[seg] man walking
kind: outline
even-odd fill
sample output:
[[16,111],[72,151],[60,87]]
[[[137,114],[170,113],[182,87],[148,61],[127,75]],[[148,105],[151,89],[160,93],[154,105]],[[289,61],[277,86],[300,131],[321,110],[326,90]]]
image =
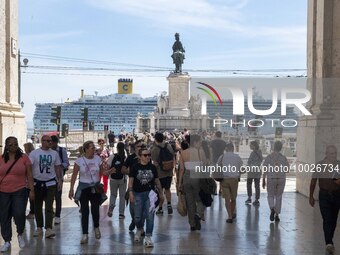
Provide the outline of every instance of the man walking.
[[313,196],[317,181],[319,182],[319,206],[323,220],[323,227],[324,235],[326,246],[326,251],[330,254],[334,254],[334,246],[333,241],[334,233],[336,228],[338,215],[340,206],[340,185],[337,185],[338,180],[334,179],[335,169],[339,169],[340,165],[340,161],[337,158],[337,148],[333,145],[329,145],[326,149],[326,156],[324,159],[317,163],[316,168],[321,167],[327,166],[327,171],[320,173],[314,172],[310,184],[310,189],[309,202],[312,207],[314,207],[315,201]]
[[[31,152],[29,156],[32,163],[32,169],[34,181],[35,197],[35,215],[37,227],[33,235],[35,237],[43,235],[43,227],[45,226],[46,230],[45,234],[45,238],[50,238],[55,236],[55,232],[52,228],[53,216],[53,203],[56,189],[61,190],[62,186],[62,182],[60,180],[62,179],[60,158],[57,152],[51,149],[51,139],[49,135],[44,135],[41,140],[41,147]],[[42,211],[43,203],[45,201],[45,225]]]
[[[69,160],[67,154],[66,148],[65,148],[58,146],[59,140],[60,139],[56,136],[55,135],[51,136],[51,138],[52,142],[51,143],[51,149],[55,150],[58,154],[60,158],[61,162],[61,173],[62,177],[59,181],[63,182],[63,178],[69,166]],[[59,222],[61,222],[60,218],[62,206],[62,189],[60,190],[56,189],[55,198],[56,204],[56,208],[54,222],[56,225],[61,223]]]
[[[171,203],[171,192],[170,190],[172,181],[173,171],[175,164],[175,155],[171,145],[167,143],[165,143],[164,139],[164,135],[161,133],[155,133],[155,139],[154,144],[151,151],[151,158],[153,162],[157,169],[159,179],[167,201],[167,210],[169,215],[173,213],[173,209]],[[158,215],[163,215],[163,210],[162,205],[164,201],[160,201],[159,208],[156,213]]]
[[241,169],[243,162],[239,155],[234,153],[234,146],[231,142],[226,145],[226,152],[222,155],[220,157],[217,162],[221,166],[227,170],[223,172],[223,180],[221,183],[221,189],[222,195],[225,199],[225,205],[228,215],[227,223],[233,223],[233,221],[236,217],[236,200],[238,189],[238,184],[240,176]]

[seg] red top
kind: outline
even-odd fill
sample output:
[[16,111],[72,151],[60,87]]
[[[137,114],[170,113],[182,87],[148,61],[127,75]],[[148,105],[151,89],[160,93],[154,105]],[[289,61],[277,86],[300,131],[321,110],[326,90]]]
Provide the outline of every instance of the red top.
[[2,179],[2,181],[0,185],[0,192],[10,193],[15,192],[27,186],[26,167],[32,164],[27,155],[24,154],[13,166],[9,173],[5,177],[5,175],[7,171],[14,161],[15,160],[9,160],[6,164],[3,159],[1,155],[0,159],[0,182]]

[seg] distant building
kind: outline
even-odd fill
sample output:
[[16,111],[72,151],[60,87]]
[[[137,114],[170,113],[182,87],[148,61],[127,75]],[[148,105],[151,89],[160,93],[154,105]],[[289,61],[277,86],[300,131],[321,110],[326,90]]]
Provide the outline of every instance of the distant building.
[[37,103],[33,119],[35,132],[54,131],[57,129],[57,125],[51,122],[52,107],[61,106],[61,116],[60,125],[65,123],[69,125],[69,131],[82,130],[83,128],[83,122],[82,109],[87,108],[88,110],[88,126],[93,126],[94,131],[104,131],[104,126],[108,126],[108,130],[118,133],[122,131],[133,132],[136,125],[136,117],[138,113],[145,115],[149,112],[154,111],[157,101],[157,97],[144,98],[137,94],[133,94],[132,87],[133,81],[129,79],[118,79],[118,91],[121,92],[104,96],[92,95],[84,95],[84,91],[81,92],[81,96],[78,100],[72,101],[68,100],[67,102],[61,104],[45,103]]
[[[118,93],[103,96],[93,95],[84,95],[84,91],[81,92],[81,97],[77,100],[72,101],[68,100],[64,103],[60,104],[48,103],[37,103],[33,119],[35,132],[57,131],[57,125],[51,122],[52,107],[61,106],[61,116],[60,125],[65,124],[69,124],[69,131],[83,130],[83,122],[82,109],[88,108],[88,127],[93,127],[93,131],[103,131],[105,126],[110,130],[118,133],[122,131],[133,132],[136,127],[136,120],[137,116],[147,116],[151,112],[155,112],[157,105],[157,96],[145,98],[138,94],[133,94],[133,81],[129,79],[118,79]],[[206,110],[208,115],[211,120],[218,117],[230,121],[231,119],[236,120],[232,113],[232,109],[233,105],[231,100],[225,100],[222,105],[217,106],[211,101],[207,101]],[[292,107],[287,107],[287,115],[283,118],[280,113],[281,106],[279,101],[277,110],[267,118],[276,119],[299,119]],[[258,98],[253,102],[256,109],[268,109],[273,105],[271,101]],[[276,125],[273,127],[267,123],[264,127],[258,128],[257,134],[275,134],[275,127],[282,125]],[[219,130],[231,133],[235,133],[236,129],[227,124],[218,126]],[[261,118],[261,116],[255,116],[247,110],[243,117],[246,121],[257,118]],[[243,127],[239,124],[238,132],[241,134],[249,131],[247,126]],[[296,132],[296,128],[283,128],[283,132]],[[245,102],[245,109],[249,109],[247,108]]]

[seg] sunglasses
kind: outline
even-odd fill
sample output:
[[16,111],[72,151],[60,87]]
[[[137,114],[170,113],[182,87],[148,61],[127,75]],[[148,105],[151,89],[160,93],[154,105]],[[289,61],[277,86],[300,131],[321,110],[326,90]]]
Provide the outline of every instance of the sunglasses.
[[142,156],[147,157],[151,157],[151,154],[141,154]]
[[8,144],[7,146],[9,147],[14,146],[18,146],[18,143],[13,143],[15,144]]

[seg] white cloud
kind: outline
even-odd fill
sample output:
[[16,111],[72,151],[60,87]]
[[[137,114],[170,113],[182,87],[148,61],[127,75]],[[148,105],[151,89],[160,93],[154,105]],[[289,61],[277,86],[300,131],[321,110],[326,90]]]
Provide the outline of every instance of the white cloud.
[[239,10],[241,8],[247,3],[247,0],[238,1],[232,0],[226,1],[226,4],[220,5],[214,5],[205,0],[188,0],[184,1],[180,0],[174,0],[170,1],[166,0],[141,0],[137,1],[133,0],[88,0],[89,3],[97,8],[108,10],[117,13],[124,13],[129,15],[146,19],[155,22],[155,24],[171,26],[187,26],[211,28],[213,27],[220,28],[227,28],[233,30],[237,30],[238,28],[236,21],[241,18],[241,14]]
[[117,13],[121,13],[151,21],[152,26],[159,26],[164,29],[169,27],[180,28],[198,28],[214,30],[221,33],[226,32],[248,38],[253,38],[266,37],[272,41],[276,41],[290,45],[294,45],[300,48],[301,46],[305,47],[306,29],[305,25],[290,27],[292,26],[263,26],[259,25],[245,24],[246,20],[243,10],[247,5],[248,0],[217,0],[213,1],[203,0],[171,0],[137,0],[87,0],[94,7]]

